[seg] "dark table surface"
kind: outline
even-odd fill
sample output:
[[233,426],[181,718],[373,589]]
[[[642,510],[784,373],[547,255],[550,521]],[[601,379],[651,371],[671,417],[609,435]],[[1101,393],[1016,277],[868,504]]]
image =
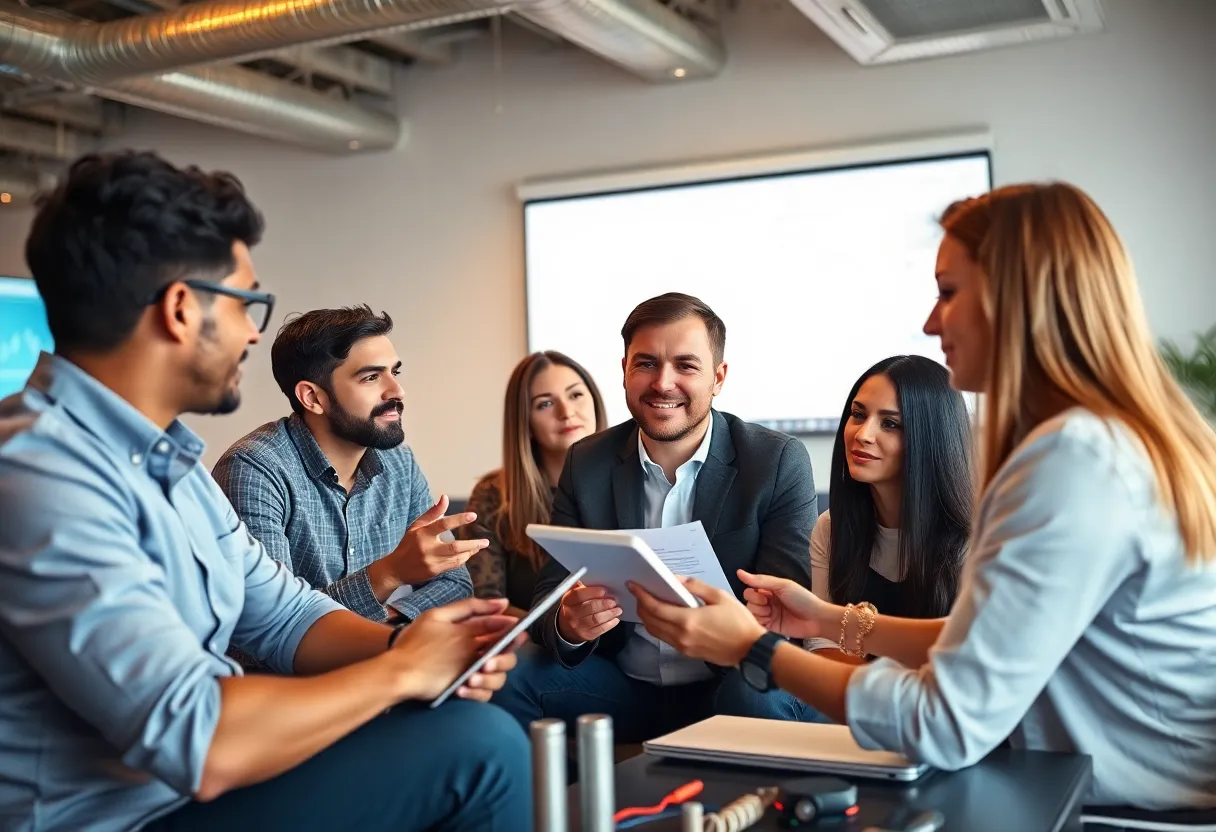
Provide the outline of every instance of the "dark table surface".
[[[821,823],[803,828],[860,832],[870,826],[881,826],[897,812],[918,813],[932,808],[945,816],[945,829],[954,832],[1078,832],[1081,828],[1079,813],[1091,775],[1091,759],[1085,756],[998,749],[975,766],[955,772],[930,772],[914,783],[904,784],[844,777],[859,786],[859,813],[847,823],[831,825]],[[705,789],[696,799],[708,807],[729,803],[747,792],[812,774],[664,760],[644,754],[615,766],[616,807],[653,806],[678,787],[692,780],[703,780]],[[681,829],[679,817],[672,817],[633,827],[644,832],[668,832]],[[570,829],[579,830],[577,784],[569,788]],[[753,830],[781,829],[771,808]]]

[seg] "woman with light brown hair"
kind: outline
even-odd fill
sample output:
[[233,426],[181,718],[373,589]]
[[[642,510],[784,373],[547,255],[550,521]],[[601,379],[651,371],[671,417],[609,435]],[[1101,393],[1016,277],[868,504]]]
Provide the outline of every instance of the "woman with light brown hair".
[[[939,768],[956,769],[976,762],[1007,738],[1016,747],[1091,754],[1094,772],[1088,802],[1159,809],[1208,807],[1216,803],[1216,489],[1216,436],[1168,373],[1156,350],[1127,254],[1107,218],[1087,195],[1064,183],[1003,188],[948,210],[937,265],[939,297],[924,330],[940,339],[955,387],[982,394],[979,428],[978,506],[958,597],[947,619],[916,620],[887,616],[871,606],[831,605],[791,581],[745,574],[747,608],[728,595],[691,583],[708,605],[692,610],[666,605],[639,591],[641,618],[651,633],[692,656],[723,665],[738,664],[757,687],[780,686],[833,719],[846,723],[861,746],[892,750]],[[885,657],[859,667],[826,660],[778,637],[828,637],[853,654]]]
[[472,491],[467,510],[476,513],[477,521],[464,529],[464,537],[489,539],[490,545],[467,561],[476,597],[509,599],[508,613],[523,617],[532,602],[534,584],[547,556],[525,533],[528,523],[549,523],[553,497],[569,447],[579,440],[608,426],[601,394],[587,370],[567,356],[557,351],[542,351],[527,356],[516,366],[509,380],[505,396],[503,426],[503,467],[484,476]]

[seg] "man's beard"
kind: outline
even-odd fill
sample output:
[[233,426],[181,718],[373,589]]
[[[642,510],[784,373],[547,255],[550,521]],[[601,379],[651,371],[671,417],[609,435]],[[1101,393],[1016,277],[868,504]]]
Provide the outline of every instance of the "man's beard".
[[327,415],[330,428],[334,435],[348,442],[362,447],[380,450],[388,450],[398,446],[404,441],[404,430],[400,420],[383,425],[377,423],[376,418],[382,414],[395,411],[399,414],[403,411],[403,403],[399,400],[388,401],[374,410],[369,418],[360,418],[341,407],[331,393],[330,399],[334,407],[334,411]]
[[[221,387],[217,395],[188,409],[186,411],[207,415],[226,415],[234,412],[240,407],[241,397],[239,386],[231,382],[237,374],[240,365],[248,356],[247,348],[241,355],[235,364],[224,373]],[[189,373],[197,387],[214,389],[217,385],[211,373],[199,366],[203,363],[201,357]],[[215,332],[216,327],[214,318],[208,318],[203,321],[200,339],[210,347],[219,347]]]
[[632,405],[630,409],[635,421],[646,436],[657,442],[676,442],[686,437],[698,428],[709,414],[712,400],[712,396],[704,405],[702,409],[694,410],[696,403],[693,399],[685,399],[683,403],[687,418],[683,425],[655,425],[645,418],[648,406],[644,400],[638,404],[638,411],[634,412]]

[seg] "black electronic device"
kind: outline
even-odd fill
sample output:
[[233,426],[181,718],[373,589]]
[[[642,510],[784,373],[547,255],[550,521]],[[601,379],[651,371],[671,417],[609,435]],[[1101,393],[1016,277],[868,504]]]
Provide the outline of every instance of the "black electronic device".
[[857,799],[858,791],[855,785],[836,777],[809,777],[781,782],[779,795],[773,805],[779,812],[779,822],[785,828],[798,828],[815,823],[821,819],[847,819],[858,812]]

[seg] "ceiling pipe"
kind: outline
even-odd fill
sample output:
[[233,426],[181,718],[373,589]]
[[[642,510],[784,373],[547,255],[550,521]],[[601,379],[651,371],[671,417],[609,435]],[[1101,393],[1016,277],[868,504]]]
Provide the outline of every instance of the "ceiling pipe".
[[0,64],[11,64],[31,75],[84,85],[103,85],[119,78],[157,73],[221,61],[243,61],[266,55],[288,46],[337,43],[363,39],[377,32],[437,26],[511,11],[612,62],[653,81],[716,75],[724,63],[724,49],[712,36],[657,0],[291,0],[254,4],[239,0],[205,0],[161,12],[97,24],[65,25],[53,31],[31,29],[18,12],[0,13]]
[[8,6],[0,7],[0,70],[7,66],[37,80],[49,80],[150,109],[333,151],[385,149],[400,143],[402,128],[392,117],[236,67],[189,68],[205,64],[246,60],[296,45],[337,43],[364,38],[375,32],[433,26],[511,11],[648,80],[667,81],[716,75],[725,61],[723,48],[715,38],[657,0],[283,0],[255,5],[239,0],[205,0],[161,12],[99,24],[72,23]]
[[[103,85],[81,86],[84,90],[108,99],[275,140],[332,153],[390,149],[400,145],[405,132],[397,117],[236,66],[215,66],[120,80]],[[18,39],[34,52],[65,40],[66,33],[82,25],[4,6],[0,11],[0,64],[16,65],[26,74],[38,77],[33,67],[17,63],[11,45]],[[52,80],[74,86],[70,79],[52,76]],[[11,49],[5,51],[6,36]]]

